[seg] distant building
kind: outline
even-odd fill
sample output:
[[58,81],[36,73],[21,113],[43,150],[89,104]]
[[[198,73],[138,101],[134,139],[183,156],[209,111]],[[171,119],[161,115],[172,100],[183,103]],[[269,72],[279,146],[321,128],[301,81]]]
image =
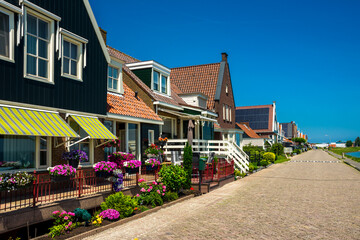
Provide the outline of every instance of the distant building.
[[283,131],[284,131],[285,135],[286,138],[291,139],[297,137],[297,126],[295,122],[293,121],[289,122],[291,123],[280,123],[281,126]]
[[259,146],[263,148],[265,147],[265,141],[268,139],[260,137],[254,130],[250,128],[248,123],[236,123],[236,127],[237,127],[243,131],[243,137],[242,142],[243,146],[250,145],[250,144],[254,146]]
[[236,107],[235,115],[237,123],[248,123],[248,126],[256,132],[260,137],[269,139],[269,142],[272,144],[278,142],[277,136],[279,133],[279,127],[277,119],[276,110],[276,104],[274,101],[273,104],[252,106]]

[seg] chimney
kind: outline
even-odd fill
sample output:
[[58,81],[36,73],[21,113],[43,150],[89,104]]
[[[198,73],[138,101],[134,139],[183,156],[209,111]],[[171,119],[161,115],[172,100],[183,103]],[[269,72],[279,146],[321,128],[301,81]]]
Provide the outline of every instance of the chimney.
[[101,28],[99,27],[101,34],[104,40],[106,46],[107,38],[107,32]]
[[227,60],[228,54],[224,52],[220,54],[222,55],[222,60],[223,61],[227,62]]

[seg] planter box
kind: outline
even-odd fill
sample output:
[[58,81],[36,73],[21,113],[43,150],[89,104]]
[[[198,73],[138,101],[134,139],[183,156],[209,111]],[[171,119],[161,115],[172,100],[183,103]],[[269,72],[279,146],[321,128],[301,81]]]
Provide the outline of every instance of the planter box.
[[108,173],[110,172],[101,171],[97,171],[96,173],[96,177],[103,178],[107,178],[113,175],[113,173],[112,172]]
[[54,176],[50,175],[51,181],[52,182],[66,182],[70,181],[71,176]]
[[139,172],[139,168],[129,168],[125,167],[125,172],[129,174],[135,174]]
[[158,166],[151,167],[153,166],[151,165],[146,165],[146,171],[154,171],[158,169]]

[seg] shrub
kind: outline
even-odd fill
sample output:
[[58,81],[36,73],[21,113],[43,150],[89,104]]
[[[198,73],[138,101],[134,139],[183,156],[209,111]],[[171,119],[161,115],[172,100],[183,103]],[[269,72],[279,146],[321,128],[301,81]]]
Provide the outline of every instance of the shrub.
[[242,173],[240,170],[236,169],[234,170],[235,180],[237,176],[238,177],[241,177],[242,178],[246,176],[246,173]]
[[351,140],[348,140],[345,145],[347,146],[345,147],[352,147],[353,144]]
[[169,191],[165,193],[164,198],[163,196],[164,201],[170,202],[171,201],[177,200],[179,198],[177,193],[175,192],[174,192]]
[[263,159],[260,161],[260,165],[262,166],[266,166],[270,164],[267,160]]
[[79,208],[76,208],[74,211],[75,216],[75,220],[78,222],[85,222],[87,225],[91,219],[91,215],[87,210]]
[[159,172],[159,177],[161,178],[161,182],[165,185],[167,186],[168,190],[175,192],[179,192],[180,189],[186,184],[187,178],[187,174],[183,168],[182,166],[175,165],[172,165],[168,166],[163,166]]
[[301,150],[299,149],[295,149],[294,148],[293,153],[298,154],[302,153],[301,152]]
[[269,162],[274,163],[276,155],[275,157],[275,154],[272,152],[266,152],[265,154],[264,152],[263,159]]
[[112,220],[116,220],[119,219],[120,215],[118,211],[114,209],[108,209],[103,211],[98,215],[104,219]]
[[133,213],[134,209],[137,205],[137,201],[129,196],[124,195],[121,191],[111,195],[105,199],[105,203],[104,201],[100,206],[102,210],[113,209],[117,210],[120,214],[120,218],[124,218],[129,216]]
[[249,171],[251,174],[254,170],[258,169],[258,167],[256,163],[254,163],[250,162],[249,165]]
[[56,238],[54,237],[59,236],[77,227],[77,224],[73,223],[73,218],[74,220],[75,214],[71,212],[62,211],[64,212],[56,211],[55,211],[52,213],[52,217],[55,221],[54,220],[54,225],[50,228],[48,229],[50,230],[49,234],[51,238]]
[[163,205],[163,195],[164,197],[166,191],[166,187],[163,183],[159,183],[155,181],[151,182],[153,183],[147,184],[145,182],[141,182],[139,186],[140,186],[140,194],[136,195],[137,199],[139,205],[150,205],[153,207],[159,206]]
[[184,154],[183,163],[184,169],[187,174],[186,178],[186,182],[184,186],[184,188],[189,188],[191,187],[191,183],[192,165],[192,159],[193,157],[192,148],[189,144],[188,142],[187,142],[184,149]]
[[283,145],[279,143],[276,143],[272,145],[270,151],[276,154],[276,155],[280,155],[284,154],[284,149]]
[[358,137],[356,138],[354,143],[355,147],[359,147],[360,145],[360,138]]

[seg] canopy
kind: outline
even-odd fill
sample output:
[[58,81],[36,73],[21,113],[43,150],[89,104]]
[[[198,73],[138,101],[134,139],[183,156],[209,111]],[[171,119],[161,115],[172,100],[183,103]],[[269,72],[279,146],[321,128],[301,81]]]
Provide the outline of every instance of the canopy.
[[78,125],[89,135],[91,139],[117,139],[117,137],[112,134],[99,120],[98,118],[94,117],[87,116],[71,115],[71,116]]

